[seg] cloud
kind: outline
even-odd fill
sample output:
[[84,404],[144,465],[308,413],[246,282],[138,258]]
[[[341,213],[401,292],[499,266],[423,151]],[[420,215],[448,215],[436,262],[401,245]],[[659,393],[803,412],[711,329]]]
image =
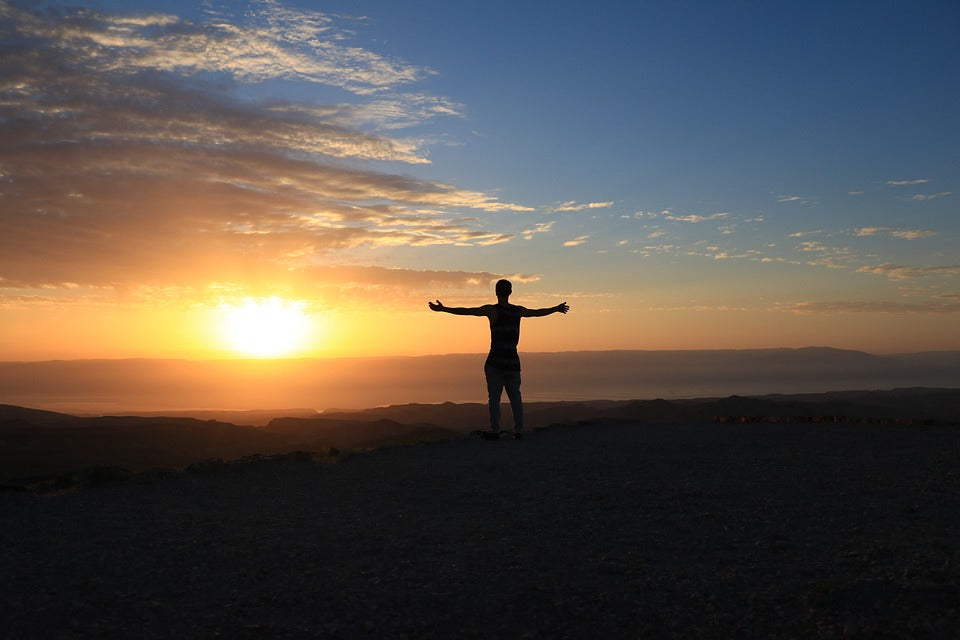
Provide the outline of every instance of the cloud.
[[917,303],[909,303],[885,301],[822,301],[820,302],[805,302],[780,307],[776,310],[805,314],[824,313],[882,313],[886,314],[901,313],[953,313],[960,312],[960,302],[948,303],[933,301]]
[[933,237],[938,235],[938,233],[932,230],[925,230],[921,229],[919,230],[900,230],[892,231],[890,235],[897,238],[906,239],[910,240],[929,237]]
[[[419,178],[377,171],[370,162],[426,163],[423,140],[396,137],[366,130],[393,131],[434,117],[459,115],[460,106],[444,99],[398,89],[433,72],[349,44],[349,35],[332,17],[268,2],[251,3],[248,15],[193,22],[162,13],[118,17],[88,10],[30,12],[0,2],[0,38],[6,45],[0,64],[0,285],[11,295],[53,286],[69,295],[99,287],[112,291],[208,290],[212,283],[245,283],[252,288],[291,282],[318,263],[335,261],[339,252],[360,247],[498,244],[517,237],[467,213],[531,212],[533,208],[501,200],[494,195]],[[275,98],[266,103],[244,97],[243,88],[267,80],[329,85],[355,94],[357,105],[325,105]]]
[[[420,296],[427,298],[446,295],[468,295],[489,296],[496,281],[501,278],[507,278],[514,282],[527,284],[541,281],[540,274],[423,270],[372,266],[317,265],[292,271],[277,270],[254,282],[228,279],[212,282],[201,288],[187,285],[158,287],[141,284],[121,291],[124,302],[200,304],[215,302],[233,302],[248,297],[265,297],[276,295],[307,301],[310,307],[347,310],[374,306],[381,309],[385,304],[407,305],[412,302],[420,304]],[[117,292],[113,287],[75,288],[75,295],[65,296],[50,288],[42,287],[0,296],[0,308],[22,308],[76,304],[91,305],[112,305],[119,300]]]
[[297,114],[319,120],[333,126],[348,128],[360,125],[370,125],[379,130],[395,130],[419,125],[431,119],[442,116],[457,117],[462,115],[463,106],[444,98],[424,94],[406,93],[396,93],[360,104],[308,105],[281,103],[269,106],[269,110],[276,113]]
[[408,291],[454,290],[491,289],[497,280],[505,278],[517,283],[532,283],[541,280],[541,276],[536,274],[427,270],[422,270],[368,266],[314,266],[304,272],[305,278],[325,283],[354,288],[373,288],[394,287]]
[[866,227],[856,230],[856,236],[861,237],[869,236],[873,236],[877,234],[882,232],[891,231],[891,227]]
[[949,265],[925,267],[909,267],[901,265],[889,264],[865,266],[856,270],[861,273],[869,273],[879,275],[885,275],[891,280],[897,281],[924,278],[932,276],[949,276],[960,275],[960,265]]
[[663,211],[657,212],[650,211],[646,212],[642,211],[638,211],[633,214],[633,218],[641,219],[645,217],[650,218],[654,218],[671,215],[672,210],[668,209],[664,209]]
[[232,16],[196,23],[170,15],[157,14],[135,17],[114,16],[80,8],[54,16],[9,8],[17,33],[26,38],[50,42],[75,63],[104,72],[132,75],[145,71],[174,72],[181,75],[193,75],[208,72],[224,73],[242,82],[282,79],[340,87],[357,94],[369,94],[418,80],[433,73],[428,69],[388,58],[346,43],[347,33],[338,28],[333,18],[315,11],[289,8],[272,1],[250,2],[241,18]]
[[562,203],[551,209],[552,212],[575,211],[581,211],[589,209],[608,208],[615,203],[611,201],[605,202],[592,202],[583,204],[577,203],[574,201],[568,201],[563,203]]
[[554,221],[543,223],[538,223],[532,227],[521,232],[521,236],[526,240],[531,240],[536,235],[542,233],[549,233],[553,228],[556,222]]
[[805,203],[809,201],[802,196],[792,195],[778,195],[776,198],[778,203],[785,203],[794,202]]
[[932,181],[928,179],[913,179],[911,180],[889,180],[884,183],[891,186],[907,186],[911,185],[926,184]]
[[898,229],[890,227],[865,227],[856,230],[855,235],[859,237],[874,236],[880,234],[885,234],[897,238],[910,240],[935,236],[939,234],[932,230],[919,229],[915,230]]
[[916,194],[905,199],[915,201],[927,201],[941,198],[946,197],[952,195],[952,192],[938,192],[940,193],[928,194]]
[[590,236],[588,235],[583,235],[571,240],[567,241],[563,243],[563,247],[570,247],[577,246],[583,244],[589,240]]
[[[396,139],[362,131],[341,118],[326,119],[311,109],[280,111],[234,98],[227,92],[194,80],[191,74],[177,76],[173,71],[185,71],[166,57],[154,59],[140,51],[159,40],[172,38],[168,28],[155,35],[146,25],[140,35],[110,35],[124,41],[103,47],[101,34],[118,34],[111,26],[111,18],[85,12],[63,16],[59,22],[14,9],[13,25],[1,35],[21,45],[0,63],[0,70],[6,81],[2,111],[13,114],[15,142],[42,143],[68,140],[80,144],[105,144],[118,141],[217,147],[244,146],[290,153],[322,154],[336,158],[354,158],[427,164],[417,141]],[[249,46],[241,29],[226,30],[218,49]],[[252,80],[229,67],[211,66],[202,70],[232,74],[235,80]],[[263,81],[283,76],[279,75],[257,77]],[[207,45],[195,45],[206,53]]]
[[682,216],[672,215],[665,215],[664,217],[669,220],[691,223],[697,223],[714,220],[723,219],[729,216],[729,213],[724,212],[720,212],[708,216],[704,216],[696,214],[691,214]]

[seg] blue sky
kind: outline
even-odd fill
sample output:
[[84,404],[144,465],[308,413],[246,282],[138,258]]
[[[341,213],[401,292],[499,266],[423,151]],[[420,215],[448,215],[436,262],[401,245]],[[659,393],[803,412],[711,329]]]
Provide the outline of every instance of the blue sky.
[[[228,2],[97,2],[83,16],[60,4],[1,2],[7,79],[28,51],[40,77],[65,79],[40,96],[7,81],[2,125],[21,134],[2,148],[4,175],[12,186],[53,166],[38,154],[64,144],[91,164],[63,179],[7,188],[0,205],[9,249],[0,261],[0,291],[11,317],[73,303],[114,309],[166,300],[199,306],[218,296],[279,295],[334,312],[363,314],[372,327],[382,304],[413,322],[426,299],[440,297],[470,305],[488,299],[491,277],[513,276],[531,306],[567,299],[578,313],[564,328],[546,328],[538,348],[678,348],[792,346],[819,344],[884,351],[960,348],[954,327],[960,306],[960,173],[959,4],[947,2]],[[186,216],[182,207],[138,207],[132,194],[107,193],[92,183],[125,154],[133,188],[178,192],[208,213]],[[111,244],[78,244],[77,231],[114,230],[114,260],[96,260]],[[172,250],[168,259],[146,259],[125,249],[153,238]],[[16,216],[45,207],[60,212],[60,222],[15,224]],[[458,350],[452,335],[433,346],[412,338],[412,351]],[[59,247],[59,271],[34,246]],[[69,128],[64,113],[80,113],[73,130],[53,138],[52,127]],[[141,236],[129,222],[130,211],[150,221]],[[254,155],[261,161],[262,180],[253,179]]]

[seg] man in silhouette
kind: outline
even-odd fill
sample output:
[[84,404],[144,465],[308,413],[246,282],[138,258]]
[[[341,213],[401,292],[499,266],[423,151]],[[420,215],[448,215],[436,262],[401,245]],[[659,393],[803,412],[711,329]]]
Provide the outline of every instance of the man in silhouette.
[[523,408],[520,390],[521,378],[521,368],[517,347],[520,335],[520,319],[526,317],[540,317],[559,312],[566,314],[570,307],[564,302],[554,307],[539,309],[530,309],[509,303],[509,297],[512,292],[512,285],[508,280],[502,279],[495,284],[497,303],[474,307],[445,307],[439,300],[428,303],[431,310],[457,315],[484,316],[489,320],[491,338],[490,349],[484,368],[487,383],[490,424],[490,431],[481,433],[485,439],[499,440],[500,418],[500,402],[502,391],[506,389],[514,420],[514,439],[521,439],[523,426]]

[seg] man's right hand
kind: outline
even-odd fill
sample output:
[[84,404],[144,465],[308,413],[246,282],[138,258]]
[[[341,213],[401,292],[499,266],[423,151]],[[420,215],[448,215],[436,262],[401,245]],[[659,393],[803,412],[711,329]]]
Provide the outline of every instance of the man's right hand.
[[434,302],[428,302],[429,308],[434,311],[443,311],[444,307],[442,303],[438,300]]

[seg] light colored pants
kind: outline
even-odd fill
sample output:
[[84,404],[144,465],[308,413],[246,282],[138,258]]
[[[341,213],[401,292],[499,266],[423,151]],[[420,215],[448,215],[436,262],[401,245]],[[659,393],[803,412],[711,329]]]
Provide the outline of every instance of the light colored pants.
[[491,432],[499,432],[501,412],[500,403],[502,392],[505,388],[510,402],[514,425],[514,430],[517,434],[523,430],[523,407],[520,389],[521,381],[521,371],[508,370],[485,366],[484,368],[488,393],[488,402]]

